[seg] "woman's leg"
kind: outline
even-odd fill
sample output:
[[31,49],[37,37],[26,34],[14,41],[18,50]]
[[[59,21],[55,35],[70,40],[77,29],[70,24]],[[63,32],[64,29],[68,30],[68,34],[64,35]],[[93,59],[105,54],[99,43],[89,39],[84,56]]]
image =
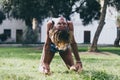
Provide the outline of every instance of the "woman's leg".
[[45,52],[42,53],[40,62],[39,71],[43,73],[48,74],[50,73],[50,66],[49,66],[53,58],[55,53],[53,53],[49,51],[49,53],[45,54]]
[[72,55],[70,49],[68,49],[64,52],[61,52],[59,53],[66,65],[69,70],[70,68],[70,67],[74,65],[74,63]]

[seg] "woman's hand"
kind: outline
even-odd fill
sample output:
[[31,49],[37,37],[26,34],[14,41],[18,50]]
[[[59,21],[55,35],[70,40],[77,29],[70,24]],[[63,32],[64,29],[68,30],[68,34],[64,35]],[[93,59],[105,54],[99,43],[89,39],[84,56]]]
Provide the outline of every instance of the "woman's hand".
[[80,62],[76,62],[76,64],[70,67],[70,70],[73,70],[77,72],[81,72],[82,70],[82,63]]

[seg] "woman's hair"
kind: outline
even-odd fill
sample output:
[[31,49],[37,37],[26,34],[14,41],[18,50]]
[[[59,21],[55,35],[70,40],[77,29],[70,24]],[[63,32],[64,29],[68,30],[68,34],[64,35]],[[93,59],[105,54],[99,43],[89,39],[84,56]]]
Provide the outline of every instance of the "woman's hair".
[[67,30],[59,30],[54,34],[55,42],[58,43],[62,42],[66,43],[70,43],[70,32]]
[[62,30],[56,30],[52,29],[49,31],[49,35],[52,41],[55,45],[58,45],[60,43],[69,44],[71,42],[71,38],[72,36],[71,31],[67,30],[68,29]]

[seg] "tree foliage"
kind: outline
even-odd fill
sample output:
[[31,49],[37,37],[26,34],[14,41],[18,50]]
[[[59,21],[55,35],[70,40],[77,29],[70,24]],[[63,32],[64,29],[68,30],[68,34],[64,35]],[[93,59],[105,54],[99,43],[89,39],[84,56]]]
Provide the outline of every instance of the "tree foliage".
[[[83,23],[84,25],[88,24],[94,20],[99,19],[100,13],[100,4],[95,0],[28,0],[30,1],[26,0],[4,0],[3,3],[3,8],[5,12],[6,12],[9,17],[12,17],[17,19],[21,19],[25,20],[26,24],[27,25],[31,25],[30,23],[32,19],[33,18],[37,18],[37,21],[38,19],[40,23],[44,18],[49,17],[57,17],[61,15],[62,15],[68,19],[68,20],[70,19],[70,15],[74,12],[76,12],[80,14],[80,18],[83,19]],[[73,5],[75,5],[77,1],[77,3],[79,2],[80,6],[77,6],[75,10],[76,11],[72,11],[73,9]]]
[[120,6],[119,3],[120,5],[120,0],[104,0],[104,3],[102,11],[100,18],[100,22],[96,31],[91,45],[89,51],[97,52],[98,51],[97,44],[100,34],[103,28],[104,27],[106,14],[107,6],[110,5],[116,8],[117,12],[118,11],[120,10]]
[[100,14],[101,7],[100,3],[96,0],[80,0],[80,6],[76,8],[76,13],[77,11],[80,15],[81,20],[82,18],[83,25],[87,25],[93,21],[94,20],[99,20],[100,16],[101,12]]
[[108,4],[116,8],[117,12],[118,11],[120,10],[120,0],[110,0]]
[[[32,32],[32,19],[35,18],[37,19],[39,23],[41,23],[43,19],[47,18],[48,17],[57,17],[61,15],[62,15],[68,19],[69,21],[70,19],[70,15],[74,13],[75,12],[79,13],[80,14],[80,18],[83,20],[83,24],[85,25],[90,23],[91,22],[96,19],[99,19],[100,13],[100,6],[96,0],[3,0],[2,6],[3,10],[6,14],[7,17],[11,17],[17,19],[21,19],[25,21],[26,25],[27,25],[29,30],[26,30],[29,32],[26,32],[26,38],[28,39],[24,41],[31,42],[35,42],[34,39],[35,39],[34,36],[36,36],[32,34],[33,30]],[[75,10],[76,11],[73,11],[73,7],[76,3],[80,2],[80,6],[77,6]]]
[[21,19],[25,21],[26,25],[31,26],[32,25],[31,22],[34,17],[38,19],[40,21],[46,17],[47,15],[44,14],[47,13],[47,10],[45,9],[44,8],[45,1],[43,0],[4,0],[3,3],[3,5],[2,6],[4,11],[7,15],[7,17],[12,17],[17,19]]
[[3,3],[3,8],[6,13],[7,13],[8,17],[12,17],[17,19],[21,19],[25,20],[27,26],[28,25],[32,25],[30,24],[32,19],[35,18],[40,22],[44,19],[51,16],[52,17],[59,17],[57,16],[62,15],[69,19],[70,19],[69,17],[71,13],[72,9],[72,7],[77,0],[28,0],[30,1],[26,0],[4,0]]
[[5,21],[6,17],[2,11],[0,9],[0,25],[3,21],[4,19]]
[[56,17],[60,16],[61,15],[62,15],[68,19],[69,21],[70,17],[71,13],[72,15],[72,9],[74,4],[78,1],[80,0],[47,0],[46,5],[45,3],[46,9],[50,10],[49,11],[49,16]]

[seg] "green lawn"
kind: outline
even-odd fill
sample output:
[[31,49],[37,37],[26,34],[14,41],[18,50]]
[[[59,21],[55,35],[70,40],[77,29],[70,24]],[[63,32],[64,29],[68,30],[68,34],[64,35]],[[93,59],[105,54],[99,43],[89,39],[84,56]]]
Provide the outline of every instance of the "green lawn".
[[[39,48],[27,47],[29,48],[22,47],[24,48],[18,47],[1,47],[0,50],[0,80],[120,80],[120,48],[110,47],[99,47],[99,50],[102,51],[101,54],[96,54],[98,53],[93,54],[85,53],[81,53],[87,51],[87,47],[79,47],[79,48],[81,59],[83,63],[83,71],[80,73],[78,73],[71,71],[68,70],[62,60],[58,53],[56,54],[51,64],[51,71],[53,72],[52,74],[48,76],[40,73],[38,71],[39,62],[41,54],[41,50],[40,52]],[[111,54],[107,52],[111,52],[113,54]]]

